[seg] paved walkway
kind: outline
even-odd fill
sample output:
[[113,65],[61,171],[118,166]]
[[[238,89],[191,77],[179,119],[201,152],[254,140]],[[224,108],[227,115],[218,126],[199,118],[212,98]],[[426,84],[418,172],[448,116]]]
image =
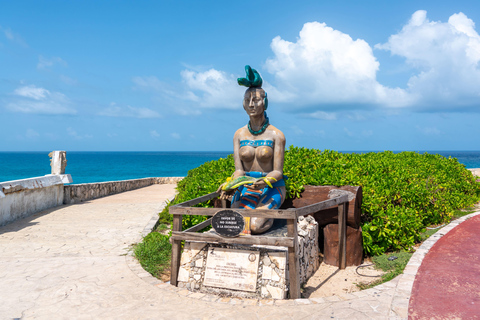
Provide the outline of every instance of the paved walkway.
[[[374,288],[351,294],[322,298],[290,300],[244,300],[224,298],[181,290],[154,278],[145,272],[129,252],[130,245],[139,241],[153,224],[163,202],[174,194],[174,185],[155,185],[148,187],[75,205],[57,207],[0,228],[0,319],[230,319],[406,319],[410,295],[417,270],[429,248],[434,244],[438,236],[428,239],[412,258],[404,274],[389,282]],[[448,231],[446,227],[437,234]]]
[[431,249],[423,261],[416,276],[409,305],[409,314],[411,319],[480,319],[480,216],[476,216],[461,224],[441,238]]

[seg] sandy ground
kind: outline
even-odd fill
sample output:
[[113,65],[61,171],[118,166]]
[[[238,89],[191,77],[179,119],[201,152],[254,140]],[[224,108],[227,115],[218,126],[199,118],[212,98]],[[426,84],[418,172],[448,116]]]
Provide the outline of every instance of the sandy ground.
[[363,267],[358,268],[358,273],[356,266],[347,267],[346,269],[342,270],[334,266],[328,265],[322,262],[319,268],[313,276],[308,281],[304,286],[302,297],[307,298],[312,298],[325,297],[358,291],[361,291],[356,284],[368,284],[378,280],[383,273],[381,270],[377,270],[370,266],[371,262],[365,261],[362,265]]

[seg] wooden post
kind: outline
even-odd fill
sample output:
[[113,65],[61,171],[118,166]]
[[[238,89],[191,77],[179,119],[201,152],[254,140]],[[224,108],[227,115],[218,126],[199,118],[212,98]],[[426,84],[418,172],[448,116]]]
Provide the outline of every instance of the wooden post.
[[347,210],[348,202],[340,204],[339,203],[338,210],[338,223],[339,233],[338,231],[339,239],[339,243],[338,247],[339,251],[339,268],[341,269],[345,269],[346,267],[346,228]]
[[[172,245],[171,273],[170,282],[173,286],[177,286],[177,281],[181,255],[181,240],[173,240]],[[173,222],[172,231],[182,231],[182,215],[173,215]]]
[[288,254],[289,276],[289,291],[291,299],[297,299],[301,298],[300,286],[299,267],[299,263],[297,249],[298,242],[297,231],[297,217],[293,219],[287,219],[287,232],[288,237],[293,237],[293,247],[288,247]]

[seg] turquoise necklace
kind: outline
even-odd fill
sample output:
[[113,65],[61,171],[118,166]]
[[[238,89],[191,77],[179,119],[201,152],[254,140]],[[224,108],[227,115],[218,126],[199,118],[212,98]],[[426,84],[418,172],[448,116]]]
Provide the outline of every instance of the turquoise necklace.
[[255,135],[259,135],[265,132],[266,129],[269,125],[269,119],[265,111],[264,113],[265,119],[264,123],[261,128],[257,131],[252,130],[251,126],[251,122],[249,120],[248,127],[248,128],[251,134]]

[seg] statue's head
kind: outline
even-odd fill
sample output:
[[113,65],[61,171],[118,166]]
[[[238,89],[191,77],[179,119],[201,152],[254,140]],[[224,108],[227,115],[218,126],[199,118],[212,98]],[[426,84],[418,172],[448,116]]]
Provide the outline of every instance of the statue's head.
[[246,90],[244,96],[243,102],[243,106],[246,112],[251,116],[259,115],[263,114],[266,109],[266,105],[265,101],[269,101],[266,98],[266,92],[261,88],[251,87]]
[[[244,98],[244,102],[243,104],[246,111],[249,104],[253,97],[256,101],[261,96],[264,111],[268,108],[268,102],[267,93],[261,88],[263,81],[259,73],[254,69],[247,65],[245,67],[246,74],[246,78],[238,78],[237,80],[238,84],[244,86],[248,87],[245,93]],[[246,100],[250,100],[247,103]]]

